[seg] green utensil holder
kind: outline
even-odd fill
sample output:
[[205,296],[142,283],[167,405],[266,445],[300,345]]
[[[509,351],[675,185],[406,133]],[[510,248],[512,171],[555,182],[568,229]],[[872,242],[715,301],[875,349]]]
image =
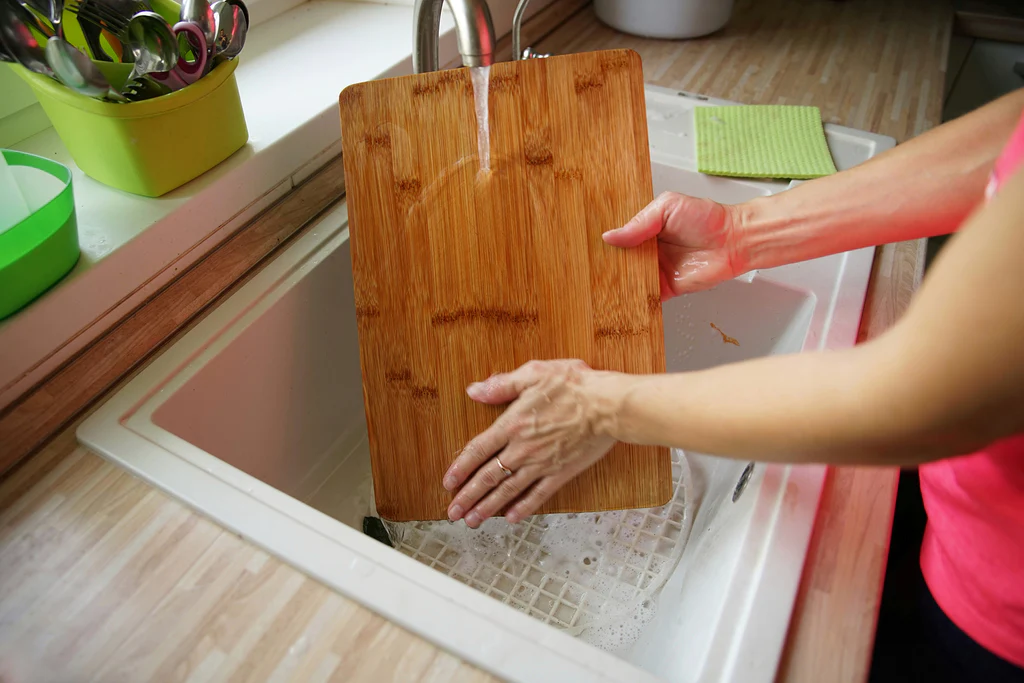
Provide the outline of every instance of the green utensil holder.
[[135,194],[152,197],[161,196],[208,171],[246,144],[248,134],[234,74],[238,59],[223,62],[193,84],[164,96],[126,104],[110,103],[78,94],[54,80],[15,65],[15,70],[32,89],[71,156],[85,174],[106,185]]
[[47,290],[68,273],[78,261],[80,254],[72,184],[72,174],[69,168],[52,160],[19,151],[2,150],[9,166],[28,166],[50,174],[64,183],[63,189],[45,205],[0,235],[0,321],[25,306]]

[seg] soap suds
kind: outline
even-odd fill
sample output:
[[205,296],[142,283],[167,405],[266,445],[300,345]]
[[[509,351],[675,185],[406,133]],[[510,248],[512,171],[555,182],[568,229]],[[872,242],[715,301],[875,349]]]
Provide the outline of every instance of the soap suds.
[[477,531],[461,522],[386,523],[396,549],[511,606],[594,645],[613,652],[633,645],[656,613],[658,593],[678,563],[691,527],[690,478],[685,453],[672,451],[674,498],[662,508],[579,514],[557,514],[533,516],[513,526],[500,518],[488,519]]

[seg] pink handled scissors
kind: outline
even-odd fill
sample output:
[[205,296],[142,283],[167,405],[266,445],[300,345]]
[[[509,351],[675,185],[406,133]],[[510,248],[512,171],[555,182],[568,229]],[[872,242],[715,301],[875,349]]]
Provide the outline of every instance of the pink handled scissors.
[[209,51],[206,38],[202,30],[197,24],[186,21],[182,21],[175,24],[171,30],[173,36],[178,39],[180,35],[184,35],[193,55],[193,61],[188,61],[184,55],[180,55],[174,68],[167,72],[159,72],[150,74],[153,78],[166,84],[173,90],[178,90],[193,83],[203,76],[209,56]]

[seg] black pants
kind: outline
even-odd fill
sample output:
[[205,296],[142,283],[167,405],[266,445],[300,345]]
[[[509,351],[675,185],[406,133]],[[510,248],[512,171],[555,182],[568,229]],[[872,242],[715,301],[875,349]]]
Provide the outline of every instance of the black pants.
[[903,471],[900,477],[894,524],[870,677],[871,683],[917,682],[940,683],[949,682],[1024,683],[1024,670],[1000,658],[979,645],[953,623],[936,603],[926,585],[920,570],[919,556],[926,518],[921,500],[919,482],[916,471]]

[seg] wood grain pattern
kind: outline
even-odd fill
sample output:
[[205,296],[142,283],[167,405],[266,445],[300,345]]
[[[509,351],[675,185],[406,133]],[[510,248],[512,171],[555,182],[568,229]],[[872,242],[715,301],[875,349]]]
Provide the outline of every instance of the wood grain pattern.
[[0,481],[0,680],[10,683],[65,681],[291,681],[300,682],[405,681],[482,683],[496,680],[316,582],[83,448],[75,446],[73,427]]
[[682,41],[650,40],[619,33],[599,22],[588,7],[534,46],[539,52],[556,53],[628,47],[642,55],[645,79],[650,83],[743,103],[812,105],[820,107],[824,121],[884,134],[903,141],[939,124],[952,16],[949,0],[860,0],[845,2],[794,0],[737,0],[731,20],[724,29],[707,37]]
[[[149,487],[97,456],[76,447],[73,420],[19,415],[20,428],[32,431],[36,452],[0,479],[0,676],[11,683],[41,680],[99,680],[93,652],[102,650],[114,671],[152,656],[159,663],[141,663],[145,670],[173,671],[170,680],[254,680],[264,668],[277,668],[282,644],[301,653],[301,667],[283,665],[276,680],[329,680],[368,683],[384,681],[497,681],[325,588],[302,595],[304,604],[339,601],[336,629],[323,629],[306,608],[283,611],[309,579],[191,512],[178,517],[179,503],[153,491],[157,505],[131,505]],[[778,681],[864,681],[867,673],[895,492],[894,470],[837,467],[828,477],[779,674]],[[772,72],[778,80],[770,92],[797,102],[819,82],[804,51],[788,49],[783,59],[722,73],[720,60],[695,61],[687,51],[696,43],[706,48],[720,36],[687,42],[648,41],[607,31],[587,9],[553,30],[546,20],[563,21],[565,1],[551,5],[526,25],[530,42],[544,52],[566,52],[582,40],[601,47],[632,47],[642,53],[648,81],[679,89],[684,79],[708,81],[718,97]],[[275,579],[234,599],[184,583],[172,594],[177,610],[204,614],[201,624],[151,619],[156,605],[170,599],[175,573],[211,551],[209,537],[195,532],[161,543],[96,544],[111,534],[123,515],[129,505],[132,526],[160,534],[176,524],[215,530],[218,555],[246,554],[249,576],[265,567]],[[734,52],[764,55],[765,46],[812,42],[817,31],[856,36],[867,30],[883,35],[902,27],[864,23],[851,6],[875,17],[883,0],[808,4],[822,22],[803,26],[798,20],[769,22],[717,55],[721,61]],[[895,322],[913,293],[915,278],[925,262],[915,242],[880,248],[861,328],[861,338],[872,338]],[[860,89],[870,101],[883,100],[903,75],[879,67],[859,39],[827,46],[827,59],[837,65],[828,81],[836,91]],[[946,40],[953,14],[942,2],[904,5],[909,41],[900,59],[918,53],[908,83],[934,77],[944,69],[944,56],[921,49],[923,34]],[[65,407],[48,415],[78,414],[99,395],[108,380],[88,373],[89,364],[106,362],[101,355],[89,355],[73,374],[36,389]],[[62,590],[66,578],[92,597],[91,620],[28,609]],[[92,558],[123,567],[132,560],[138,587],[130,593],[106,574],[80,574],[72,554],[95,546]],[[805,5],[791,0],[739,0],[737,18],[788,12]],[[319,205],[299,189],[283,201],[289,208],[274,220],[310,220]],[[904,140],[913,134],[907,123],[884,114],[868,128]],[[210,295],[203,283],[221,277],[210,262],[195,265],[197,298]],[[154,648],[149,655],[119,645],[130,635],[154,644],[166,639],[170,651]],[[134,315],[171,315],[175,307],[159,295]],[[931,89],[920,105],[938,121],[941,108],[941,89]],[[145,348],[149,354],[161,337],[142,335],[116,352]],[[853,125],[832,97],[822,112],[840,124]],[[17,598],[23,620],[15,640],[8,618]],[[65,678],[45,675],[66,670],[72,658],[81,665]],[[286,226],[268,238],[285,240]],[[24,580],[36,573],[43,579],[28,586]],[[259,256],[263,243],[246,245]],[[755,93],[746,101],[768,104]],[[61,398],[70,387],[74,398]],[[603,31],[604,43],[592,37]]]
[[[445,519],[451,498],[440,482],[455,453],[496,419],[503,409],[474,403],[464,392],[468,384],[536,359],[581,358],[594,368],[639,373],[664,372],[665,359],[655,242],[631,251],[605,246],[600,234],[625,222],[653,198],[641,65],[635,52],[619,50],[496,64],[491,68],[489,88],[490,168],[482,166],[470,73],[461,69],[363,83],[346,88],[340,99],[359,341],[376,504],[381,517],[398,520]],[[561,489],[544,508],[549,513],[658,506],[672,496],[668,449],[618,444],[606,458]]]

